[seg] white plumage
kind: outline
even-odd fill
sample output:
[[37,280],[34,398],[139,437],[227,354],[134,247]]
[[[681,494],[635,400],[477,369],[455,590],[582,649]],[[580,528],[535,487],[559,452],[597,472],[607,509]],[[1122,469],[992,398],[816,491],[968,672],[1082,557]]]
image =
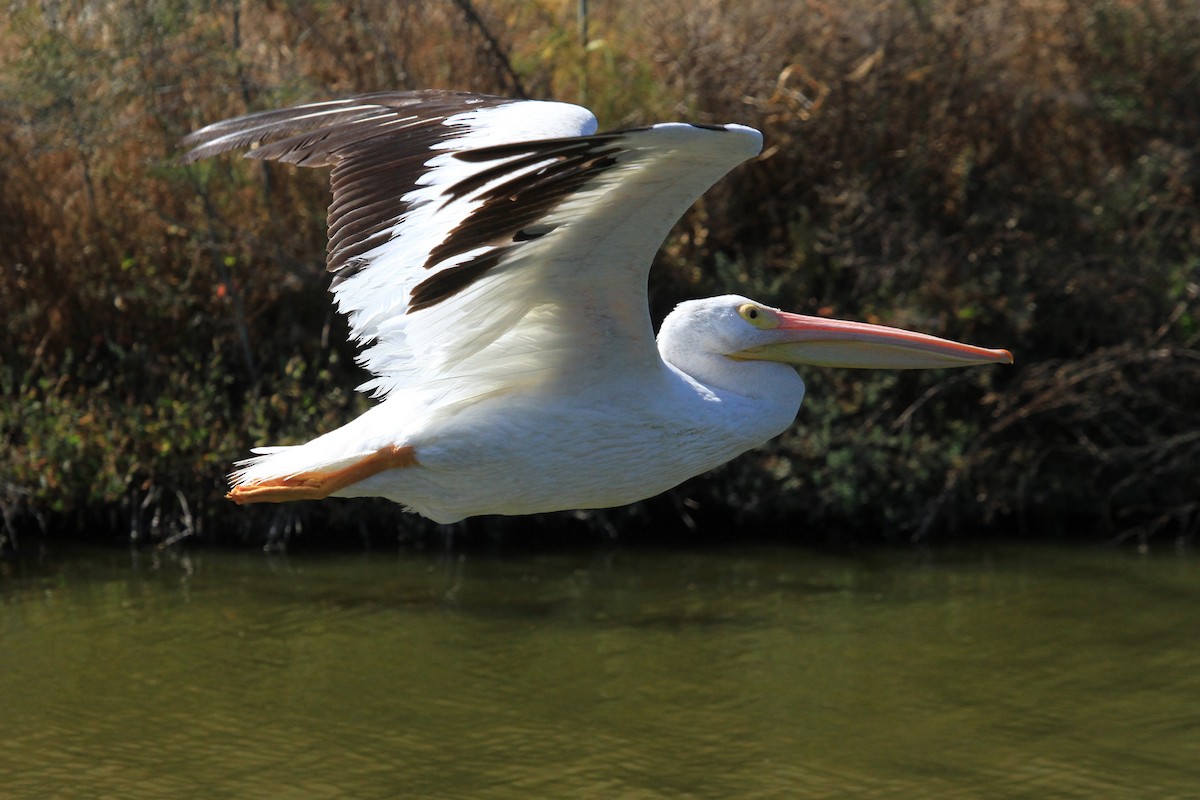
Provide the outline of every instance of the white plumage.
[[594,116],[574,105],[447,92],[394,92],[253,114],[208,126],[186,138],[188,161],[229,150],[248,149],[247,156],[332,168],[329,263],[336,302],[363,348],[360,360],[374,377],[362,386],[381,401],[353,422],[298,446],[261,449],[234,474],[230,497],[239,502],[366,496],[385,496],[444,524],[477,514],[515,514],[621,505],[654,495],[768,440],[792,423],[805,389],[792,363],[918,368],[1010,361],[1011,355],[895,329],[791,315],[734,295],[682,303],[664,322],[656,345],[647,306],[646,285],[651,258],[677,219],[716,179],[761,150],[761,134],[742,125],[703,126],[675,123],[597,134]]

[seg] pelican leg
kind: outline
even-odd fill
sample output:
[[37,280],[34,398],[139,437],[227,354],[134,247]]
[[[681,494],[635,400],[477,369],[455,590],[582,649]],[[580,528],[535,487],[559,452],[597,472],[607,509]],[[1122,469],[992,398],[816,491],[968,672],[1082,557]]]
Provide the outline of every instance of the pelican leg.
[[339,490],[386,470],[411,467],[418,463],[412,446],[391,446],[367,455],[345,467],[331,471],[317,471],[303,472],[291,476],[237,485],[225,496],[239,505],[264,502],[272,503],[293,501],[322,499]]

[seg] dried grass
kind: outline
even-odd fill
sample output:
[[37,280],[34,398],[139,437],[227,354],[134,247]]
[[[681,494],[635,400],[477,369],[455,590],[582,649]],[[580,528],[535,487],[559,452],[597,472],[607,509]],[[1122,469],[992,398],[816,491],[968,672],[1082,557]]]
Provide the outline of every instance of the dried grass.
[[[657,314],[682,297],[737,289],[789,307],[877,319],[1015,349],[1018,367],[945,376],[814,373],[800,424],[772,447],[639,510],[594,517],[596,521],[771,520],[824,537],[888,538],[1005,529],[1037,534],[1100,530],[1105,536],[1194,535],[1199,526],[1200,332],[1200,160],[1200,3],[1162,0],[795,3],[773,0],[595,4],[587,42],[581,42],[573,4],[521,0],[221,6],[157,0],[150,3],[17,3],[0,29],[0,301],[9,334],[0,345],[0,437],[8,454],[0,474],[0,502],[10,537],[25,525],[170,537],[207,526],[214,536],[248,523],[218,502],[221,474],[249,441],[278,441],[337,424],[362,402],[343,389],[359,382],[324,292],[321,258],[326,190],[321,176],[224,159],[184,169],[174,164],[178,137],[196,126],[250,109],[376,89],[439,86],[587,101],[607,128],[671,118],[754,123],[766,133],[768,151],[705,198],[668,241],[651,289]],[[334,525],[346,520],[335,508],[297,512]]]

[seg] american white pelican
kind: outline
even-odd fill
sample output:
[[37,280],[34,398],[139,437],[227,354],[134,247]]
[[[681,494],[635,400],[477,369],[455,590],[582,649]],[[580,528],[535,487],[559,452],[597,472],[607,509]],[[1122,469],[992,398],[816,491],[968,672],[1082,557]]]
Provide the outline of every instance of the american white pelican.
[[439,91],[379,93],[252,114],[210,125],[184,139],[187,162],[235,149],[253,158],[332,168],[328,260],[336,302],[361,346],[360,363],[375,376],[359,388],[382,400],[350,423],[299,446],[261,448],[232,475],[230,498],[239,503],[365,496],[385,496],[442,524],[481,514],[517,514],[623,505],[654,495],[775,437],[793,422],[806,389],[793,364],[878,368],[937,368],[1012,361],[1011,354],[893,328],[786,313],[735,294],[681,303],[665,320],[655,342],[645,291],[651,259],[676,220],[716,179],[761,150],[761,133],[748,127],[671,123],[598,134],[592,113],[574,105]]

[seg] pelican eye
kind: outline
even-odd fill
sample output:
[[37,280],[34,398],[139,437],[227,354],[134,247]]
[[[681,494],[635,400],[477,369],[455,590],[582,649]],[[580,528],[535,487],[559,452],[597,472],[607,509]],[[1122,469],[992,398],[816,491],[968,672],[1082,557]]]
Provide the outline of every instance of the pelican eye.
[[745,303],[738,308],[739,315],[746,321],[758,329],[767,330],[777,327],[781,321],[778,315],[771,309],[751,303]]

